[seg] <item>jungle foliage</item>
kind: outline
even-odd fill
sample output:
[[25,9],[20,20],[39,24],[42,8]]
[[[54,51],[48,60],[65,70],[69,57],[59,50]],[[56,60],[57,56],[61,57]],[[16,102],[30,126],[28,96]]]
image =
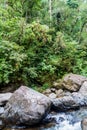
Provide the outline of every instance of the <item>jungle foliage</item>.
[[60,78],[65,74],[70,73],[75,73],[87,76],[87,0],[50,0],[1,0],[0,3],[0,86],[5,86],[11,84],[22,84],[27,85],[33,87],[41,87],[44,89],[48,87],[52,86],[53,81],[55,81]]

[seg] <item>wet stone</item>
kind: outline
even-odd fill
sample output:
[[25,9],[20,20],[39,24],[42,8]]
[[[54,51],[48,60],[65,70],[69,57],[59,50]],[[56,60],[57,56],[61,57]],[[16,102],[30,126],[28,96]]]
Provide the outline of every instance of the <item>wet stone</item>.
[[4,107],[0,107],[0,114],[4,113]]

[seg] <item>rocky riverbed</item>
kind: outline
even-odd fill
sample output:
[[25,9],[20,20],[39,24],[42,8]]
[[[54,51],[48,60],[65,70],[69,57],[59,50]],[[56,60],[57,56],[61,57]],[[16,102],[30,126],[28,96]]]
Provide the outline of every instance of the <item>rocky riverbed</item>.
[[[34,126],[26,128],[23,126],[16,128],[18,127],[14,126],[11,128],[6,128],[3,130],[82,130],[81,127],[81,122],[86,116],[87,118],[87,109],[86,107],[84,108],[79,109],[81,110],[71,111],[58,113],[52,112],[49,114],[48,115],[45,120],[46,122],[44,124],[37,126],[34,127]],[[48,124],[47,122],[48,120]]]
[[[87,78],[82,76],[73,74],[69,74],[63,78],[62,82],[58,84],[56,82],[56,85],[54,84],[53,88],[48,89],[42,94],[31,89],[31,88],[24,86],[19,87],[19,89],[18,89],[12,93],[6,93],[0,94],[0,129],[7,130],[12,130],[16,129],[16,127],[20,129],[21,130],[25,127],[29,128],[27,130],[53,130],[71,130],[82,130],[87,130],[87,104]],[[60,85],[61,83],[61,89],[59,89],[57,85]],[[37,125],[40,127],[36,127]],[[34,126],[36,126],[35,127],[31,127]]]

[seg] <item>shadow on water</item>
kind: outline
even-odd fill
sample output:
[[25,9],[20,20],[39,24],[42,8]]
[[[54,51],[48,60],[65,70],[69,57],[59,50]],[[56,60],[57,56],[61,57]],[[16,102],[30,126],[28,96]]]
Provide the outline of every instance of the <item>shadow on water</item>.
[[4,128],[3,130],[42,130],[50,128],[57,125],[55,124],[57,123],[52,122],[50,123],[44,123],[40,125],[41,124],[37,125],[28,127],[24,126],[16,126]]
[[52,123],[50,123],[47,125],[41,126],[43,125],[39,126],[41,125],[37,126],[27,127],[16,127],[8,128],[2,129],[5,130],[42,130],[50,128],[56,125],[55,123],[55,125]]

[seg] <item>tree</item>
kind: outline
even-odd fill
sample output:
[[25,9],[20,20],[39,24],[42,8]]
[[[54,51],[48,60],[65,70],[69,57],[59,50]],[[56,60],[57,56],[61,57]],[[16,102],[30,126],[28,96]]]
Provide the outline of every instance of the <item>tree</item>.
[[44,86],[41,88],[46,88],[52,85],[53,81],[60,78],[65,74],[70,72],[77,73],[84,75],[86,75],[87,69],[87,62],[86,57],[87,47],[86,42],[87,44],[87,5],[85,0],[1,0],[0,3],[0,59],[0,85],[4,84],[4,85],[16,83],[18,84],[20,83],[36,87],[37,86]]
[[40,10],[40,0],[33,0],[35,1],[29,0],[8,0],[7,5],[8,3],[8,6],[12,8],[14,11],[14,12],[18,13],[21,17],[25,17],[27,19],[25,20],[29,22],[32,21],[33,17],[36,18],[38,13],[38,10]]
[[50,21],[50,25],[51,27],[52,15],[52,0],[49,0],[49,11]]

